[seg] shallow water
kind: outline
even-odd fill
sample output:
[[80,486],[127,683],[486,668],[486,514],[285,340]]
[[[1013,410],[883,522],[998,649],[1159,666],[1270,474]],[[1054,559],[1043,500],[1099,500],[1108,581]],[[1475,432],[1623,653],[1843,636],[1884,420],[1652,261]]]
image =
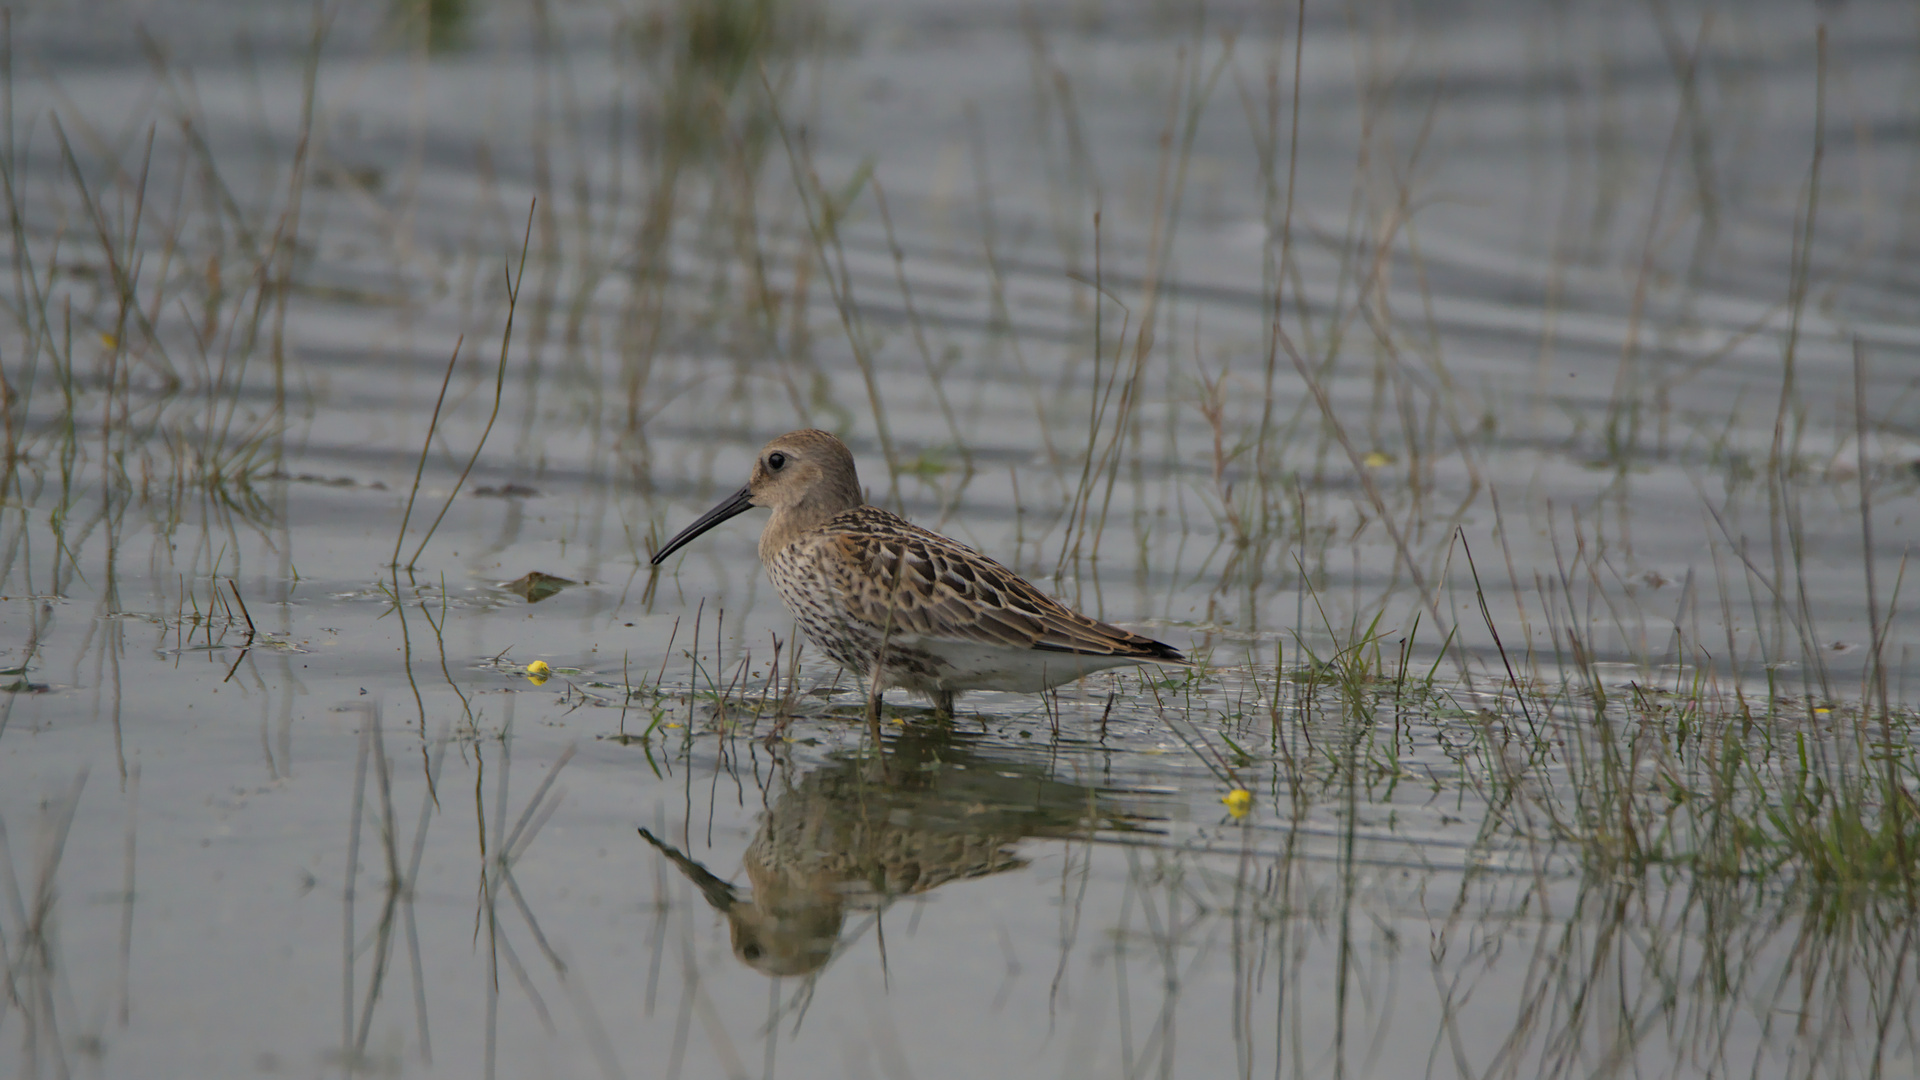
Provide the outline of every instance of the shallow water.
[[[1918,22],[1898,4],[1831,10],[1824,57],[1805,4],[1537,12],[1529,4],[1309,9],[1295,122],[1293,12],[1164,6],[822,6],[739,3],[579,10],[442,5],[430,48],[401,5],[332,11],[315,62],[309,8],[149,4],[137,32],[84,5],[16,14],[11,26],[6,442],[0,605],[9,691],[0,702],[0,1047],[22,1075],[1808,1075],[1903,1075],[1915,1069],[1912,911],[1897,890],[1841,886],[1792,857],[1703,873],[1685,807],[1724,775],[1698,733],[1748,747],[1761,779],[1862,759],[1879,675],[1897,714],[1920,694],[1920,627],[1900,587],[1920,500]],[[981,548],[1076,604],[1206,658],[1201,674],[1106,673],[1053,696],[970,694],[951,726],[893,694],[875,755],[857,687],[803,651],[756,566],[752,517],[716,529],[653,575],[650,550],[740,483],[759,444],[801,424],[834,428],[855,448],[871,498]],[[1618,732],[1635,798],[1670,809],[1637,869],[1613,860],[1586,770]],[[509,585],[533,572],[570,582],[533,604]]]

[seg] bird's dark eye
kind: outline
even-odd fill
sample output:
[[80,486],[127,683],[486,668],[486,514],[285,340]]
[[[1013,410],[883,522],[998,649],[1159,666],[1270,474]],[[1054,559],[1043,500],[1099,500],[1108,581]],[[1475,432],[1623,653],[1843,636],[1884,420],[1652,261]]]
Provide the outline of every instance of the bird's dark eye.
[[741,951],[744,959],[751,961],[759,959],[762,954],[762,950],[758,945],[749,943],[743,947]]
[[767,456],[766,462],[770,471],[779,471],[787,463],[787,458],[785,454],[781,452],[773,452]]

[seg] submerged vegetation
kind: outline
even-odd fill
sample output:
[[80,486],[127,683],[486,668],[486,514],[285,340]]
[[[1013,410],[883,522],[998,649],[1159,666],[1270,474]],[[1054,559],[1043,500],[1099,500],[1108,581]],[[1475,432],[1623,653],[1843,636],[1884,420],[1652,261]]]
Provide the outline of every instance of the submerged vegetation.
[[[1389,3],[1216,14],[1197,4],[874,17],[816,0],[668,1],[500,14],[442,2],[331,9],[215,44],[186,14],[62,66],[63,14],[16,15],[0,47],[0,184],[11,242],[0,319],[0,626],[0,1045],[33,1076],[147,1059],[169,991],[277,1032],[293,1006],[247,989],[343,976],[337,1029],[288,1036],[339,1072],[551,1072],[748,1074],[746,1041],[788,1070],[904,1073],[947,1036],[887,1026],[934,1008],[967,1040],[983,1015],[1009,1033],[977,1051],[1167,1075],[1899,1075],[1915,1058],[1915,905],[1920,899],[1920,643],[1905,578],[1920,496],[1911,258],[1920,227],[1920,150],[1909,132],[1914,24],[1877,10],[1770,6],[1478,15],[1456,26]],[[871,739],[862,688],[807,652],[765,597],[744,527],[662,576],[645,568],[664,523],[707,501],[768,432],[831,427],[859,451],[872,498],[970,542],[1091,613],[1193,646],[1194,671],[1105,674],[1043,697],[979,694],[950,725],[893,699]],[[285,957],[299,977],[156,948],[198,933]],[[310,892],[343,924],[330,953],[278,927]],[[235,1038],[182,1071],[292,1066]],[[516,755],[540,762],[531,796],[509,785]],[[234,904],[218,930],[174,922]]]

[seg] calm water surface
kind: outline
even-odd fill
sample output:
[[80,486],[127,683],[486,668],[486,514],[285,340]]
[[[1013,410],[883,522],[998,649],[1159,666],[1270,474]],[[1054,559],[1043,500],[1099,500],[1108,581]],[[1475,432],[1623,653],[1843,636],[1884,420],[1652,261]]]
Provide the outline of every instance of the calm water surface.
[[[0,515],[0,1053],[17,1076],[1902,1076],[1916,1070],[1913,909],[1896,894],[1835,890],[1803,875],[1597,865],[1565,827],[1595,700],[1631,701],[1648,746],[1686,745],[1689,698],[1748,746],[1846,756],[1857,702],[1920,697],[1920,624],[1902,583],[1920,512],[1920,30],[1905,5],[1313,4],[1298,10],[1169,4],[460,4],[387,5],[63,4],[13,12],[7,107],[6,484]],[[742,481],[760,443],[803,424],[844,435],[872,499],[977,546],[1076,604],[1206,658],[1202,674],[1107,673],[1048,697],[970,694],[952,725],[894,694],[874,753],[856,684],[803,650],[758,569],[752,516],[715,530],[653,575],[652,548]],[[534,603],[512,584],[532,572],[566,579]],[[1664,757],[1628,763],[1661,799]]]

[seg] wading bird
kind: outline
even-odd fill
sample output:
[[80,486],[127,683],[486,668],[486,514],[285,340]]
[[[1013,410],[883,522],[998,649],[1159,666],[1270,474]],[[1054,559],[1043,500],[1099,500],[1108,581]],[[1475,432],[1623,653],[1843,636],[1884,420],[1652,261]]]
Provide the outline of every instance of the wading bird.
[[879,656],[879,684],[927,694],[939,712],[951,715],[956,692],[981,689],[1035,693],[1116,665],[1147,663],[1186,666],[1186,657],[1169,645],[1079,614],[980,552],[865,503],[851,452],[838,438],[822,430],[799,430],[777,437],[760,451],[747,484],[667,542],[652,558],[654,566],[714,526],[757,506],[772,509],[758,546],[770,580],[808,638],[849,671],[871,680]]

